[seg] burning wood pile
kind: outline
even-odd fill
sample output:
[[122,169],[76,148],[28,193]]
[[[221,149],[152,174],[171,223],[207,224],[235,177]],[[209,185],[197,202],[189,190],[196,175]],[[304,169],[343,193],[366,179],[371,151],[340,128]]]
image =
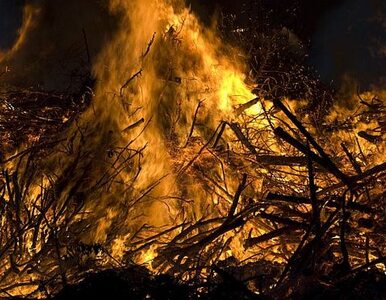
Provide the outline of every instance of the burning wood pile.
[[[322,103],[296,98],[269,75],[244,76],[245,62],[241,50],[223,44],[213,31],[205,31],[196,18],[186,9],[161,1],[151,10],[140,1],[113,1],[110,8],[122,18],[119,31],[93,65],[93,80],[86,78],[86,87],[79,93],[69,95],[28,90],[3,92],[0,97],[1,174],[0,183],[0,297],[50,298],[57,294],[60,300],[91,289],[95,294],[103,283],[117,287],[117,296],[156,299],[214,299],[297,299],[348,294],[381,298],[386,268],[385,261],[386,109],[386,95],[381,91],[367,92],[352,96],[349,102]],[[126,34],[127,25],[141,24],[142,19],[152,20],[144,32]],[[134,62],[127,60],[127,52],[131,54]],[[312,93],[322,92],[313,85]]]
[[[373,98],[362,102],[355,114],[323,124],[318,129],[311,126],[280,100],[251,100],[263,108],[260,114],[246,114],[242,107],[237,108],[241,118],[233,122],[221,122],[208,140],[201,140],[189,134],[187,143],[174,151],[182,153],[188,151],[178,169],[179,174],[189,173],[218,198],[199,219],[179,222],[168,228],[151,228],[144,223],[125,243],[125,255],[120,259],[113,257],[114,245],[85,244],[80,239],[89,226],[82,188],[87,177],[87,169],[81,168],[80,160],[89,160],[93,154],[73,148],[74,136],[64,142],[52,137],[44,144],[56,124],[45,123],[39,131],[35,131],[32,146],[2,162],[1,190],[2,224],[1,230],[2,292],[5,296],[29,291],[31,297],[53,292],[60,286],[79,281],[86,273],[114,267],[121,269],[140,262],[155,272],[166,273],[187,282],[200,282],[204,280],[214,285],[227,280],[244,286],[263,295],[290,296],[302,289],[305,282],[311,283],[310,288],[323,283],[333,287],[343,280],[347,280],[366,270],[381,273],[384,267],[385,196],[384,192],[386,164],[381,162],[384,133],[385,106],[381,99]],[[55,177],[43,176],[41,169],[43,157],[52,151],[56,144],[69,151],[75,151],[77,157],[63,173]],[[108,175],[104,174],[92,188],[94,192],[113,184],[118,171],[133,164],[132,160],[141,155],[141,149],[135,151],[125,147],[118,153],[107,154],[114,162]],[[379,132],[376,140],[367,138],[372,134],[356,129],[377,122],[380,127],[367,129]],[[226,185],[226,176],[238,177],[237,188],[233,190]],[[193,205],[187,199],[181,206],[181,214],[187,214]],[[13,118],[8,119],[15,128],[15,121],[26,113],[14,111]],[[142,198],[158,186],[156,182],[143,191]],[[127,203],[133,208],[142,200],[138,198]],[[216,177],[206,168],[222,170]],[[79,176],[79,181],[72,185],[72,176]],[[333,138],[342,133],[339,144]],[[223,137],[228,134],[232,138],[226,142]],[[1,133],[5,136],[8,130],[5,126]],[[256,129],[256,123],[265,125]],[[5,118],[1,124],[8,124]],[[81,135],[80,128],[75,135]],[[10,139],[4,139],[6,146]]]
[[71,122],[74,116],[82,110],[87,104],[86,102],[87,98],[76,95],[72,96],[25,90],[20,90],[12,91],[8,90],[0,95],[1,110],[0,112],[1,132],[1,138],[2,142],[0,150],[1,153],[12,153],[25,143],[30,144],[36,143],[37,141],[42,142],[42,137],[46,138],[55,134],[65,126],[67,122]]

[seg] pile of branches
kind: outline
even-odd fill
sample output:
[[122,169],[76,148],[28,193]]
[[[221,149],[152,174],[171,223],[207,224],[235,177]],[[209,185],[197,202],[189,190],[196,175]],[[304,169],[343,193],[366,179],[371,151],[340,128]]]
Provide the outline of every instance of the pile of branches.
[[249,77],[256,86],[254,93],[263,97],[278,98],[288,97],[294,99],[307,99],[308,105],[304,108],[312,119],[311,121],[316,125],[321,122],[334,102],[334,94],[333,87],[321,81],[317,73],[308,63],[309,40],[303,36],[311,29],[299,20],[303,18],[300,14],[302,4],[298,0],[292,3],[276,2],[271,3],[259,0],[253,0],[248,3],[239,15],[235,14],[223,14],[219,27],[223,39],[237,47],[242,48],[246,55],[245,59],[250,69]]
[[[198,156],[210,155],[244,174],[236,191],[231,197],[233,202],[221,216],[202,218],[196,222],[177,225],[179,232],[172,240],[158,245],[158,254],[152,266],[174,275],[179,274],[183,279],[187,276],[192,280],[205,269],[209,281],[220,278],[225,281],[231,279],[251,285],[261,295],[292,299],[308,294],[317,285],[325,285],[336,289],[344,280],[352,280],[365,271],[379,273],[378,268],[385,269],[385,202],[386,166],[385,162],[366,167],[365,151],[359,147],[358,153],[352,153],[345,144],[328,145],[321,136],[320,143],[293,113],[279,100],[275,98],[271,109],[264,112],[260,118],[269,116],[269,120],[280,119],[281,127],[269,121],[267,127],[256,130],[248,116],[246,123],[224,122],[218,127],[210,141],[202,145]],[[240,231],[244,250],[260,249],[243,262],[231,257],[224,261],[220,259]],[[182,167],[183,173],[189,168],[209,181],[208,185],[223,186],[223,193],[227,193],[225,184],[204,174],[202,163],[196,156]],[[357,117],[362,118],[370,115],[382,123],[386,109],[377,99],[373,99],[378,105],[376,111],[367,103]],[[253,179],[262,176],[265,181],[262,199],[253,199],[249,189],[253,188]],[[241,147],[221,147],[221,136],[228,127]],[[158,243],[163,234],[168,234],[171,229],[137,243],[145,247]],[[279,145],[283,151],[280,156],[265,146],[270,143]],[[385,134],[385,126],[378,129],[378,143]],[[251,232],[263,227],[266,233],[256,236]],[[365,132],[354,133],[360,138],[369,139]],[[321,145],[322,141],[329,150],[329,155]],[[251,229],[248,235],[242,235],[247,228]],[[270,129],[273,135],[265,135]]]
[[[385,205],[386,163],[378,163],[359,146],[355,153],[345,144],[328,144],[327,132],[347,131],[354,119],[350,117],[340,123],[326,124],[321,127],[326,136],[314,137],[315,130],[306,129],[305,123],[279,99],[268,100],[254,99],[251,103],[262,103],[263,113],[253,116],[243,113],[249,105],[239,107],[240,118],[235,122],[222,121],[207,142],[189,135],[186,145],[175,151],[183,151],[188,148],[200,150],[180,164],[179,173],[182,178],[188,172],[206,184],[208,190],[218,195],[221,203],[215,207],[219,212],[206,214],[197,220],[189,219],[164,230],[158,228],[156,235],[143,234],[149,229],[145,224],[132,235],[125,256],[120,261],[113,257],[109,244],[84,244],[79,237],[90,228],[93,218],[85,216],[84,205],[89,195],[113,187],[117,172],[126,167],[134,168],[133,160],[146,149],[130,149],[131,142],[125,147],[113,150],[112,157],[116,157],[107,172],[93,184],[85,183],[94,157],[75,140],[84,138],[80,129],[62,143],[73,158],[66,169],[56,176],[47,177],[36,185],[36,178],[42,178],[39,162],[42,147],[32,146],[9,161],[15,165],[9,170],[4,163],[0,184],[1,233],[0,247],[1,275],[0,279],[2,298],[20,294],[31,297],[43,296],[48,298],[64,287],[68,293],[87,290],[87,286],[69,287],[70,283],[75,283],[93,273],[90,285],[109,274],[122,280],[123,291],[143,291],[138,287],[149,287],[149,297],[157,298],[153,292],[168,283],[171,291],[188,291],[189,297],[240,296],[250,299],[261,298],[285,299],[304,298],[310,295],[338,295],[352,283],[358,283],[358,293],[366,294],[375,286],[374,299],[380,296],[380,282],[384,282],[385,254]],[[367,131],[356,132],[357,138],[380,145],[385,132],[383,122],[386,108],[380,99],[374,98],[370,101],[362,100],[362,109],[357,111],[356,119],[367,120],[376,117],[381,128],[376,128],[377,139],[370,139]],[[151,263],[152,268],[163,275],[159,277],[144,272],[141,283],[133,283],[133,262],[135,257],[152,247],[156,248],[157,255]],[[239,174],[240,182],[234,193],[226,187],[225,177],[211,177],[202,165],[215,160],[226,174]],[[241,250],[252,254],[242,261],[231,255],[225,255],[234,240],[242,241]],[[128,215],[143,196],[133,196],[126,206]],[[188,201],[183,201],[182,212],[187,214],[191,208]],[[255,184],[259,178],[264,178],[258,193]],[[255,127],[254,123],[266,120],[265,126]],[[234,137],[229,142],[224,138],[225,132]],[[112,267],[116,270],[109,273],[99,272]],[[153,184],[144,193],[149,193],[157,184]]]
[[[38,295],[48,296],[52,286],[60,287],[68,282],[66,272],[73,265],[81,266],[83,257],[77,254],[102,251],[97,247],[85,249],[79,241],[79,233],[86,230],[87,224],[78,224],[77,228],[71,227],[73,221],[78,215],[82,207],[81,195],[65,193],[73,176],[74,169],[78,167],[79,161],[84,154],[80,149],[73,161],[60,174],[46,175],[42,169],[42,164],[47,156],[53,153],[58,145],[65,142],[67,147],[62,151],[72,151],[71,146],[78,132],[72,136],[65,138],[59,135],[71,124],[76,123],[80,113],[88,106],[92,97],[92,90],[87,87],[82,93],[71,95],[58,94],[33,90],[7,90],[1,94],[0,129],[1,142],[0,147],[0,163],[1,167],[0,180],[0,283],[0,298],[9,298],[15,295]],[[63,252],[63,247],[68,245],[68,251]],[[74,204],[74,197],[78,202]],[[80,177],[85,175],[79,172]]]
[[[382,297],[382,284],[385,280],[385,205],[386,165],[381,154],[363,148],[362,142],[373,145],[373,149],[384,148],[386,108],[382,98],[359,99],[359,109],[343,120],[327,121],[325,116],[333,98],[320,85],[305,77],[304,72],[298,65],[292,71],[280,66],[276,69],[271,64],[281,60],[274,56],[289,50],[285,32],[277,31],[274,39],[261,35],[256,37],[256,45],[263,44],[260,48],[271,52],[255,56],[268,61],[255,61],[253,79],[257,83],[256,98],[235,108],[236,120],[223,120],[214,130],[199,122],[202,101],[198,103],[186,142],[174,141],[178,120],[165,134],[173,148],[173,155],[179,158],[175,167],[179,184],[183,185],[193,178],[210,194],[217,198],[217,204],[207,203],[207,212],[197,218],[193,216],[190,195],[176,195],[180,200],[181,217],[169,228],[150,228],[146,223],[129,236],[124,257],[117,259],[112,254],[114,239],[128,218],[135,219],[135,210],[160,182],[162,178],[137,194],[132,188],[142,170],[141,159],[145,154],[146,145],[135,150],[133,139],[123,146],[113,146],[106,151],[105,167],[101,170],[94,166],[96,154],[87,149],[87,128],[80,126],[64,138],[60,133],[71,124],[77,123],[77,117],[92,101],[92,91],[87,87],[77,95],[62,95],[32,91],[4,92],[0,97],[0,122],[1,152],[9,153],[19,148],[18,154],[6,158],[0,157],[2,171],[0,178],[0,297],[24,296],[50,298],[61,290],[58,299],[72,295],[95,295],[104,282],[118,282],[117,295],[124,293],[133,297],[153,299],[237,298],[252,299],[296,299],[326,296],[359,295],[366,299]],[[112,190],[124,191],[123,212],[111,227],[106,242],[84,244],[81,237],[99,220],[86,209],[89,200],[97,201]],[[43,158],[56,149],[68,158],[67,166],[56,174],[46,173],[42,166]],[[283,96],[298,95],[311,99],[307,108],[290,110]],[[160,275],[153,274],[133,262],[149,249],[155,249],[155,257],[144,264]],[[122,187],[117,179],[123,170],[132,170],[132,178]],[[354,143],[336,142],[335,137],[343,132],[351,136]],[[247,110],[257,104],[263,109],[259,115],[247,114]],[[126,132],[143,125],[143,132],[148,124],[142,120],[124,130]],[[242,261],[236,257],[234,243],[238,244],[239,251],[247,253]],[[228,176],[239,181],[236,189],[228,188]],[[194,132],[210,132],[209,137],[198,136]],[[356,131],[358,121],[368,129]],[[94,171],[100,173],[98,178],[90,178]],[[370,128],[374,122],[378,127]],[[85,282],[74,285],[85,278]]]
[[19,89],[11,90],[8,88],[0,93],[0,154],[11,153],[24,145],[37,144],[48,140],[62,130],[69,124],[71,124],[74,118],[88,105],[93,92],[86,87],[84,88],[87,89],[80,94],[71,95],[67,94],[58,94],[35,90],[23,90]]

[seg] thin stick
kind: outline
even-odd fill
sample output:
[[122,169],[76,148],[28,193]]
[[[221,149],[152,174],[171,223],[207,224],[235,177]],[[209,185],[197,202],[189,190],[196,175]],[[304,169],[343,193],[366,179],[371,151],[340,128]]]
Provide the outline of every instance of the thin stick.
[[85,29],[83,28],[82,30],[85,46],[87,57],[88,62],[90,69],[92,65],[91,62],[91,58],[89,49],[89,45],[87,35]]
[[196,108],[193,119],[192,123],[188,137],[184,146],[184,149],[188,144],[189,143],[191,136],[192,138],[193,133],[197,118],[198,113],[200,108],[201,108],[202,104],[205,100],[200,100]]
[[134,80],[134,79],[142,74],[143,70],[142,67],[140,70],[133,75],[124,83],[120,89],[120,95],[123,96],[123,90],[126,89],[130,82]]
[[142,54],[142,59],[143,59],[147,56],[150,51],[151,47],[154,42],[156,36],[156,32],[154,32],[152,37],[149,43],[148,43],[146,51]]

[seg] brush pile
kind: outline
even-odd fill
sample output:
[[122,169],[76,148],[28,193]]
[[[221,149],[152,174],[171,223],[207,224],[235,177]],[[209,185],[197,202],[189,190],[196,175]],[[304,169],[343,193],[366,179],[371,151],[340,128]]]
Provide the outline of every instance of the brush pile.
[[[1,233],[0,256],[2,268],[0,281],[2,297],[17,295],[49,297],[62,286],[77,282],[91,272],[96,274],[86,280],[92,285],[111,276],[122,282],[122,291],[145,292],[155,299],[154,291],[166,284],[175,299],[188,290],[189,297],[240,296],[250,299],[264,297],[293,299],[318,295],[339,295],[353,292],[346,287],[356,281],[356,292],[365,298],[369,295],[371,287],[374,299],[380,299],[380,282],[384,282],[385,258],[385,207],[386,163],[382,161],[385,131],[385,104],[381,99],[367,95],[368,100],[360,98],[357,112],[325,122],[316,128],[307,123],[307,114],[290,110],[284,101],[255,98],[252,103],[260,102],[263,108],[261,115],[244,114],[250,103],[237,108],[241,117],[235,122],[221,122],[207,142],[191,135],[185,147],[173,149],[181,153],[188,151],[178,169],[182,173],[188,172],[203,183],[209,191],[218,196],[217,213],[208,212],[207,216],[195,221],[187,221],[166,229],[141,227],[126,246],[126,255],[119,261],[110,254],[110,245],[81,243],[80,235],[88,228],[86,212],[82,210],[85,198],[81,187],[87,175],[84,167],[79,168],[80,161],[92,159],[92,154],[71,147],[74,137],[63,140],[55,133],[66,125],[66,119],[75,122],[81,106],[60,96],[33,92],[16,93],[12,92],[2,98],[4,109],[1,116],[2,149],[24,145],[28,147],[3,161],[0,185],[1,197]],[[42,158],[59,145],[68,151],[78,151],[77,157],[69,167],[56,177],[44,177],[40,168]],[[143,276],[139,283],[129,279],[139,272],[132,268],[135,256],[148,253],[149,248],[154,253],[145,264],[157,273],[166,275],[155,276],[142,269]],[[225,175],[239,173],[239,186],[232,195],[226,188]],[[219,166],[223,175],[212,179],[206,171],[211,164],[213,169]],[[237,243],[244,254],[244,261],[235,257],[233,243]],[[87,290],[87,282],[78,287],[67,287],[63,293]],[[130,160],[121,153],[117,158],[118,164],[131,164]],[[75,176],[82,178],[75,186],[70,179]],[[141,236],[145,230],[158,232],[153,235]],[[234,137],[230,142],[223,139],[225,133]],[[189,209],[188,201],[182,208],[182,212]],[[99,182],[93,189],[101,189],[103,185]],[[256,121],[266,126],[255,127]],[[102,271],[113,266],[115,271]]]
[[[142,1],[114,1],[121,22],[117,32],[93,65],[93,79],[88,75],[80,92],[73,94],[3,88],[0,98],[0,298],[52,298],[61,299],[104,296],[116,299],[314,299],[335,298],[381,299],[385,295],[386,249],[386,94],[379,90],[351,95],[345,100],[339,99],[318,81],[310,77],[303,63],[304,54],[290,31],[262,24],[263,18],[242,28],[230,21],[226,40],[251,51],[244,55],[235,47],[225,44],[217,32],[204,29],[196,17],[186,9],[173,10],[168,1],[155,1],[165,9],[157,11],[145,7]],[[151,20],[156,33],[148,25],[141,27],[143,20]],[[84,30],[88,61],[91,65],[87,40]],[[136,12],[132,5],[147,17]]]

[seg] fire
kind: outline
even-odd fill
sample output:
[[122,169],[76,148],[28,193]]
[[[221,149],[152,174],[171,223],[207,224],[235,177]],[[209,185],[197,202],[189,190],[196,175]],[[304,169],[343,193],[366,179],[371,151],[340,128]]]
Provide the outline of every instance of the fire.
[[[142,162],[142,167],[135,188],[140,190],[162,177],[166,176],[146,198],[152,198],[145,209],[146,221],[160,227],[170,223],[178,215],[177,202],[171,199],[167,206],[156,199],[172,197],[179,193],[177,179],[173,174],[176,164],[169,149],[170,143],[181,145],[185,143],[192,121],[192,117],[200,100],[205,100],[197,122],[203,121],[213,128],[222,120],[231,120],[236,117],[234,111],[236,107],[254,98],[247,85],[242,61],[235,57],[231,63],[228,56],[236,53],[235,49],[225,47],[213,31],[203,28],[196,17],[192,14],[177,1],[172,5],[163,1],[155,1],[148,3],[137,1],[111,1],[110,6],[113,11],[124,12],[122,19],[122,29],[101,55],[94,68],[95,75],[101,79],[96,91],[98,98],[96,103],[100,112],[114,128],[114,133],[142,118],[150,122],[143,134],[134,143],[140,145],[146,144],[147,154]],[[139,69],[143,70],[139,76],[133,79],[120,97],[109,97],[106,92],[118,91],[126,80]],[[142,129],[138,128],[130,135],[118,137],[123,144]],[[257,104],[248,109],[248,113],[253,114],[261,111]],[[143,57],[154,33],[156,33],[154,42],[149,48],[147,55]],[[106,100],[111,103],[109,112],[105,110]],[[193,134],[201,134],[199,128],[194,128]],[[194,202],[206,200],[198,195]],[[130,111],[135,111],[140,108],[134,116]],[[133,28],[129,34],[126,27]],[[133,174],[121,175],[129,177]]]
[[[30,259],[42,251],[47,243],[55,245],[42,265],[48,269],[55,264],[55,272],[70,281],[78,280],[71,270],[76,267],[81,252],[85,264],[92,260],[92,269],[135,263],[146,265],[152,271],[161,272],[180,264],[183,274],[196,259],[206,267],[218,259],[234,258],[243,263],[259,258],[284,264],[296,249],[296,243],[285,244],[278,235],[260,242],[259,238],[279,230],[288,230],[298,240],[306,230],[302,218],[308,218],[314,208],[304,198],[308,198],[310,176],[307,155],[279,139],[274,129],[282,126],[303,143],[302,131],[288,121],[288,115],[304,108],[307,102],[284,99],[285,106],[290,108],[290,113],[281,112],[268,97],[253,94],[254,85],[247,75],[246,59],[241,54],[242,50],[226,44],[220,38],[214,26],[206,29],[182,1],[109,0],[109,12],[120,19],[118,29],[93,63],[93,75],[96,79],[92,105],[61,133],[64,143],[59,143],[39,164],[39,171],[33,174],[42,181],[30,183],[34,187],[26,194],[28,207],[24,221],[28,229],[20,239],[25,239],[28,248],[21,261]],[[350,122],[350,130],[337,129],[335,134],[329,134],[327,129],[313,128],[307,114],[299,117],[309,130],[322,136],[317,141],[342,160],[333,162],[353,177],[353,166],[341,154],[341,142],[345,144],[361,167],[372,167],[385,161],[385,136],[379,129],[382,125],[380,119],[362,119],[370,104],[375,104],[374,95],[363,94],[365,103],[355,111],[339,108],[326,117],[326,123]],[[315,174],[316,193],[327,194],[330,186],[341,184],[341,178],[330,174],[328,166],[319,166]],[[294,215],[294,219],[282,220],[274,212],[282,210],[282,199],[266,199],[270,191],[277,194],[290,195],[304,201],[298,208],[286,207]],[[16,49],[22,46],[36,10],[27,15]],[[11,171],[20,167],[13,163],[6,166]],[[38,216],[49,203],[43,219]],[[364,139],[354,139],[361,131]],[[8,202],[12,201],[12,192],[8,191]],[[287,226],[276,228],[280,220]],[[65,241],[78,245],[72,248]],[[16,191],[18,182],[12,182]],[[26,221],[32,219],[34,227]],[[95,256],[104,258],[93,261]]]
[[146,265],[150,270],[154,270],[152,268],[152,263],[155,258],[156,258],[157,254],[156,249],[158,248],[154,245],[151,246],[151,247],[139,255],[138,262],[139,264]]
[[[246,86],[245,81],[245,76],[240,75],[240,73],[225,71],[222,77],[224,78],[221,83],[219,89],[219,107],[221,111],[226,112],[232,114],[236,105],[242,105],[256,97],[256,96],[251,93],[251,89]],[[261,114],[261,110],[257,105],[253,105],[252,107],[247,109],[247,113],[251,115],[257,115]]]

